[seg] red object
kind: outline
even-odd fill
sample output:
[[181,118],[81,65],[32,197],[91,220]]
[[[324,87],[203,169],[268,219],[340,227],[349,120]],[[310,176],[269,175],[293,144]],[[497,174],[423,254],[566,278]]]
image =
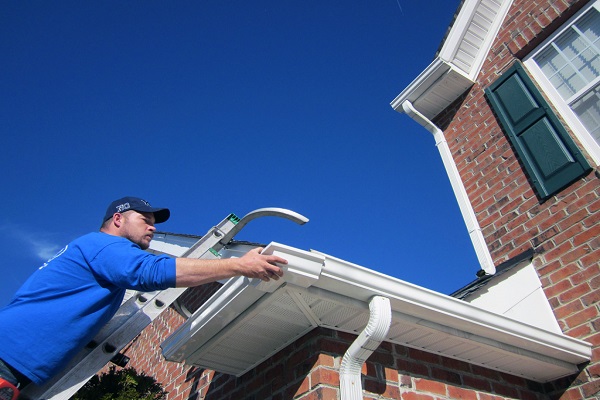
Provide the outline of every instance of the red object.
[[2,378],[0,378],[0,400],[15,400],[18,398],[19,394],[19,389],[15,386],[9,382]]

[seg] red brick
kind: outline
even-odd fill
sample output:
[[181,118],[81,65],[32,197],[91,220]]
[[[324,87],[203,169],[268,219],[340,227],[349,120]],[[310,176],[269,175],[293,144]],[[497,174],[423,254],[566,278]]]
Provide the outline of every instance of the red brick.
[[439,355],[412,348],[409,348],[409,357],[417,361],[421,361],[425,362],[438,364],[440,361],[440,357]]
[[442,395],[446,395],[446,385],[440,382],[430,380],[426,379],[415,379],[415,387],[417,390]]
[[325,387],[321,387],[312,392],[308,393],[303,396],[295,398],[298,400],[323,400],[338,399],[339,395],[338,390],[331,388]]
[[431,396],[423,394],[419,394],[412,392],[401,393],[401,400],[435,400],[435,398]]
[[573,242],[575,246],[579,246],[582,244],[587,243],[600,236],[600,225],[596,225],[596,226],[590,228],[577,235],[573,238]]
[[311,389],[318,385],[324,384],[330,386],[339,386],[340,382],[339,374],[337,371],[325,368],[317,368],[316,370],[312,371],[311,375]]
[[378,395],[377,399],[378,398],[388,398],[395,399],[399,398],[400,394],[400,390],[397,384],[389,384],[385,382],[373,379],[365,379],[363,387],[363,390],[367,392],[373,393]]
[[575,328],[568,330],[568,334],[573,337],[578,338],[585,340],[589,335],[592,331],[592,329],[591,324],[587,324],[585,325],[581,325]]
[[590,322],[590,320],[598,318],[598,310],[594,307],[589,307],[579,312],[574,315],[564,319],[565,323],[571,328],[578,326],[582,324]]
[[581,391],[582,391],[585,398],[597,398],[600,393],[600,380],[595,380],[590,382],[583,385],[582,384]]
[[479,399],[482,400],[503,400],[506,398],[498,396],[497,396],[490,394],[484,393],[480,393],[479,395]]
[[558,259],[568,253],[573,247],[572,243],[570,242],[565,242],[555,247],[553,246],[551,250],[547,251],[544,255],[544,258],[549,262]]
[[[550,275],[554,272],[561,269],[563,267],[558,260],[548,263],[544,264],[540,257],[537,257],[533,260],[536,267],[541,278],[543,278]],[[556,281],[551,283],[557,283]]]
[[591,306],[599,302],[600,302],[600,291],[595,290],[581,298],[582,303],[586,306]]
[[571,250],[561,257],[560,258],[560,263],[567,264],[576,261],[582,258],[594,250],[587,244],[585,244]]
[[572,288],[572,284],[567,280],[563,280],[550,287],[545,287],[544,290],[548,298],[551,298],[560,294]]
[[513,398],[519,398],[519,394],[518,390],[514,387],[507,385],[499,383],[492,383],[493,390],[494,392],[506,397]]
[[568,290],[563,292],[558,296],[559,300],[562,304],[566,304],[574,300],[582,297],[582,296],[591,292],[591,289],[587,282],[584,282]]
[[580,269],[578,265],[574,263],[562,266],[560,269],[553,273],[549,277],[550,281],[554,283],[562,281],[575,274],[580,272]]
[[449,398],[453,399],[476,400],[478,399],[477,394],[477,393],[471,390],[466,389],[459,387],[449,386],[448,389],[448,394]]
[[427,367],[423,363],[406,360],[398,359],[400,360],[396,360],[396,365],[399,371],[409,373],[414,376],[414,375],[427,376],[429,375],[429,371]]
[[600,244],[597,249],[592,252],[591,252],[584,257],[582,257],[579,261],[581,265],[585,267],[594,265],[600,265]]
[[443,357],[442,360],[442,365],[447,368],[449,368],[454,371],[457,372],[469,372],[470,370],[470,364],[466,362],[458,360],[445,357]]
[[557,319],[563,319],[570,316],[583,309],[583,306],[579,300],[580,299],[575,300],[562,306],[558,307],[554,309],[554,313]]

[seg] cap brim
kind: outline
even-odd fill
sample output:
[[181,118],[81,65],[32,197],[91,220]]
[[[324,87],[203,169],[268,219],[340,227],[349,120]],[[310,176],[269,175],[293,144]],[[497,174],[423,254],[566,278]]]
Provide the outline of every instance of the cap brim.
[[161,223],[165,222],[169,219],[170,215],[170,210],[166,208],[161,208],[163,209],[157,209],[153,211],[155,219],[155,223]]

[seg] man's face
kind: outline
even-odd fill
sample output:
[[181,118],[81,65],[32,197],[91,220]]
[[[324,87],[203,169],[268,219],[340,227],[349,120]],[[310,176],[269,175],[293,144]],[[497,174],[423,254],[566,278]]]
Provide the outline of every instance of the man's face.
[[151,240],[156,229],[154,225],[155,223],[155,218],[153,213],[146,213],[134,211],[128,211],[122,214],[122,224],[120,230],[120,236],[124,237],[137,244],[143,249],[146,250],[149,246]]

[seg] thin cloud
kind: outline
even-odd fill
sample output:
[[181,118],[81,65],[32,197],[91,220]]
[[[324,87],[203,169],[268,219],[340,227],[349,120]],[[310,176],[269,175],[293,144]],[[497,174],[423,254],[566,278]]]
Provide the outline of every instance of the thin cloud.
[[20,226],[9,224],[2,224],[0,227],[0,235],[5,237],[5,240],[17,243],[19,250],[30,254],[43,261],[47,260],[55,255],[60,249],[64,247],[64,243],[60,243],[54,237],[53,239],[54,234],[30,231]]

